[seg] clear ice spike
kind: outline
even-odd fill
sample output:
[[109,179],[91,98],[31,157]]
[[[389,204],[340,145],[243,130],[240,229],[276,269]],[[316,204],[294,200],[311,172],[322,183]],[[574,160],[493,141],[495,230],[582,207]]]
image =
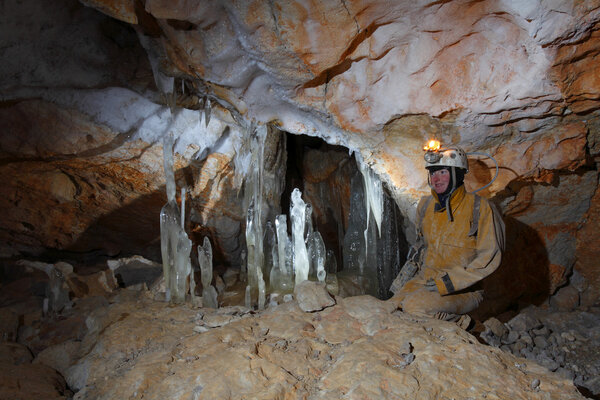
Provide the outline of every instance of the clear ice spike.
[[317,230],[312,234],[313,238],[313,250],[315,257],[315,265],[317,278],[319,282],[324,282],[326,274],[325,268],[326,256],[326,250],[325,246],[324,241],[321,234]]
[[295,283],[296,285],[308,279],[309,268],[308,255],[304,238],[304,231],[306,219],[305,212],[306,206],[301,197],[301,191],[296,187],[292,192],[291,199],[292,207],[291,205],[290,217],[292,221],[292,241],[294,250],[293,255],[293,263],[295,274]]

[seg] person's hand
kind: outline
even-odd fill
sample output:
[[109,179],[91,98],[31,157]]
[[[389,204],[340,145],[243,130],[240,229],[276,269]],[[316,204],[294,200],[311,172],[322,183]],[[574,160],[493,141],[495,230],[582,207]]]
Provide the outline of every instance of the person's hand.
[[426,291],[427,290],[432,292],[436,292],[438,291],[437,286],[434,280],[432,279],[428,279],[425,284]]

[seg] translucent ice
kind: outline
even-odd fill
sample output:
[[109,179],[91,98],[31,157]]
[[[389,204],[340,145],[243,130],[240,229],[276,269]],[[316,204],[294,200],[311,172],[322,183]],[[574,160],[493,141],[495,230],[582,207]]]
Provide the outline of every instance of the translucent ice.
[[203,307],[218,308],[217,293],[215,288],[211,285],[213,276],[212,255],[212,247],[209,238],[205,236],[202,246],[198,246],[198,259],[201,270],[201,275],[203,290]]
[[174,268],[171,272],[171,276],[169,280],[170,286],[171,302],[175,304],[183,303],[185,301],[186,287],[187,279],[191,272],[190,254],[192,246],[192,242],[189,239],[184,231],[180,229],[178,232],[178,237],[176,251]]
[[367,210],[367,220],[366,224],[368,227],[370,213],[372,212],[377,224],[379,235],[381,235],[381,225],[383,209],[383,192],[382,183],[378,176],[374,172],[364,161],[360,155],[356,153],[356,161],[363,178],[365,194],[365,206]]
[[291,200],[291,205],[290,216],[292,223],[292,240],[294,252],[293,262],[295,274],[295,283],[296,285],[308,279],[309,267],[308,255],[304,237],[304,231],[306,219],[305,212],[306,206],[301,197],[300,189],[296,188],[292,191]]
[[[160,217],[161,239],[161,252],[163,263],[163,272],[166,288],[166,299],[174,303],[182,303],[185,299],[187,278],[192,274],[190,255],[192,244],[183,228],[182,217],[184,210],[178,208],[175,197],[176,190],[173,167],[173,135],[168,135],[165,139],[163,146],[164,165],[168,203],[161,209]],[[181,193],[185,198],[185,190]]]

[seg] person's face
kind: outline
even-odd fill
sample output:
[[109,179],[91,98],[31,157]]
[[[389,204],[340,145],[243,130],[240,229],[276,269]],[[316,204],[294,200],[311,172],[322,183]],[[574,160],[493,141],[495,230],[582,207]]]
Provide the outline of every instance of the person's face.
[[441,194],[445,192],[448,187],[450,179],[450,172],[446,169],[441,169],[434,172],[430,173],[430,181],[432,186],[434,190],[437,194]]

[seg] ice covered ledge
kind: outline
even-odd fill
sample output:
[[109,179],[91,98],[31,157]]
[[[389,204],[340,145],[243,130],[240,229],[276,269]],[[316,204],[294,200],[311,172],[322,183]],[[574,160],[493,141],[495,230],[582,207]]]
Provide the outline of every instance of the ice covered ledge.
[[[358,150],[396,190],[397,199],[408,212],[425,189],[420,157],[416,150],[431,134],[471,150],[489,150],[497,156],[502,165],[513,165],[514,145],[541,139],[560,130],[562,137],[550,146],[549,151],[534,155],[535,161],[519,163],[512,171],[505,171],[490,191],[495,194],[516,178],[538,176],[541,169],[575,168],[584,158],[583,143],[588,126],[576,115],[597,110],[600,82],[596,79],[598,67],[582,56],[597,48],[594,29],[600,16],[599,2],[485,1],[411,2],[353,1],[206,1],[202,2],[147,0],[143,9],[132,0],[87,0],[82,2],[134,25],[140,35],[160,36],[166,72],[194,82],[199,91],[217,97],[223,104],[250,119],[275,122],[288,132],[322,136],[327,142]],[[580,141],[565,150],[563,141]],[[498,142],[504,142],[509,151],[498,149]]]

